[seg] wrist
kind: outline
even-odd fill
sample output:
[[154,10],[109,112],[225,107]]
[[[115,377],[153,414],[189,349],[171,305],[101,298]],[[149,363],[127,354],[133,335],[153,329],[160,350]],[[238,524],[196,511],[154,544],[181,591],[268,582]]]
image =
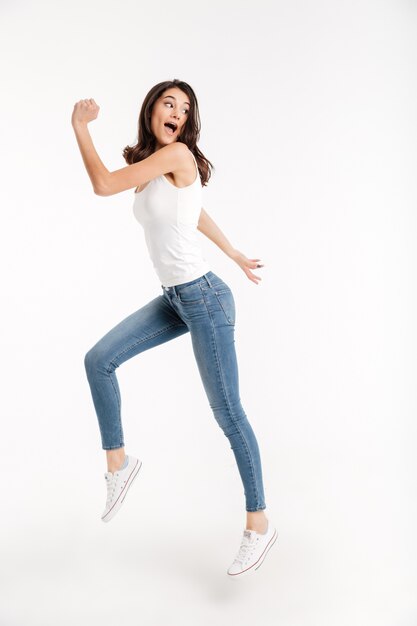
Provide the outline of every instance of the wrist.
[[87,128],[87,123],[85,122],[75,121],[77,122],[72,122],[72,125],[75,131],[77,131],[82,130]]

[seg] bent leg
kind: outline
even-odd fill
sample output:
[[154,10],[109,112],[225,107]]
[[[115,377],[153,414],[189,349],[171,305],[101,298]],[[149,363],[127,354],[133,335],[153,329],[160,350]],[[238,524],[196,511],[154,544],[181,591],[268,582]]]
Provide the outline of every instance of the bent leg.
[[121,417],[121,397],[115,370],[122,363],[142,352],[173,339],[189,331],[187,326],[164,298],[160,295],[120,322],[97,342],[85,355],[84,363],[99,424],[102,442],[102,448],[106,450],[123,447],[124,441]]

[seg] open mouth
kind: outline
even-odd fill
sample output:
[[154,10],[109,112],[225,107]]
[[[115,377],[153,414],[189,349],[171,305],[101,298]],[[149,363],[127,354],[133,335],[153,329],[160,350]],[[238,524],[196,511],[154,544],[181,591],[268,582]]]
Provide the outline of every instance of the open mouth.
[[174,134],[177,129],[177,124],[176,124],[172,122],[169,122],[164,124],[165,128],[167,128],[167,129],[170,134]]

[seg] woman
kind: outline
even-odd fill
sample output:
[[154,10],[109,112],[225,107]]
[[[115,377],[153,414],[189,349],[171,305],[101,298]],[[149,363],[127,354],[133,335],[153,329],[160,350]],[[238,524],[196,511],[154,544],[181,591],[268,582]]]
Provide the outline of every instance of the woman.
[[73,106],[72,123],[82,158],[96,194],[106,196],[135,188],[133,213],[143,228],[150,256],[161,284],[162,293],[114,327],[88,351],[85,357],[85,367],[99,424],[103,448],[107,457],[107,500],[101,519],[107,523],[116,514],[141,466],[141,462],[133,456],[125,454],[120,409],[120,395],[115,370],[121,363],[146,350],[190,331],[193,349],[203,384],[215,418],[231,444],[243,484],[246,501],[246,524],[238,553],[227,572],[229,576],[237,578],[253,572],[260,566],[278,534],[266,517],[261,464],[257,441],[242,407],[239,395],[238,372],[234,342],[235,304],[231,288],[210,270],[199,246],[197,229],[214,242],[243,269],[248,278],[257,284],[261,278],[252,273],[250,269],[264,267],[257,259],[250,259],[233,248],[215,223],[201,207],[202,189],[210,178],[210,163],[197,147],[200,125],[197,97],[188,83],[176,79],[156,84],[146,96],[139,116],[137,145],[124,148],[123,154],[128,166],[112,172],[106,170],[95,149],[86,125],[98,116],[99,107],[93,99],[80,100]]

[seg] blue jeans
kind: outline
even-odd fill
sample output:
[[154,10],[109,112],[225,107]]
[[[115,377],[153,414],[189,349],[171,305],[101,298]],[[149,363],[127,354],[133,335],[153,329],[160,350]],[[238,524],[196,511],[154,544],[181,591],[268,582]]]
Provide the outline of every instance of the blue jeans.
[[243,409],[239,395],[238,368],[235,347],[235,304],[231,288],[210,270],[200,278],[172,287],[161,286],[163,293],[116,325],[87,352],[84,362],[101,434],[102,448],[106,450],[123,447],[124,441],[121,418],[121,398],[115,370],[120,364],[142,352],[189,332],[201,379],[216,421],[229,441],[235,457],[243,484],[247,511],[256,511],[266,508],[264,495],[260,455],[256,437]]

